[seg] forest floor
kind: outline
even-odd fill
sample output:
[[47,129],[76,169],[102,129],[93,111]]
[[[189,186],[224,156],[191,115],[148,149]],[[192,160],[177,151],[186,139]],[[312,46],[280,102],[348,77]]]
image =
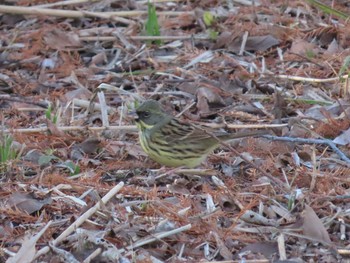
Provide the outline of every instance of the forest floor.
[[[0,262],[288,262],[345,262],[349,260],[350,212],[350,89],[348,80],[350,59],[349,1],[322,1],[327,8],[311,1],[236,0],[172,1],[154,1],[160,36],[151,36],[150,30],[156,32],[157,28],[146,0],[115,1],[111,0],[20,1],[4,0],[0,6],[1,45],[0,66],[0,116],[2,125],[0,145]],[[163,167],[147,157],[140,146],[136,127],[130,112],[145,99],[159,100],[167,112],[188,122],[233,132],[268,129],[272,135],[237,140],[219,147],[196,169],[188,169]]]

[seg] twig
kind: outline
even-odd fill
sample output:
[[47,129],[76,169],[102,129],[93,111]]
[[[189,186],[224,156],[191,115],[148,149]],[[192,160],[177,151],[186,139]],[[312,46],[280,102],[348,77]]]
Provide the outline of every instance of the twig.
[[49,221],[40,231],[40,232],[33,236],[28,240],[23,242],[22,246],[21,247],[14,257],[13,257],[6,261],[6,262],[10,263],[21,262],[25,261],[26,262],[30,262],[24,260],[29,258],[27,257],[33,258],[33,254],[28,254],[28,250],[34,249],[35,246],[40,237],[43,235],[50,226],[52,222],[53,221]]
[[[43,8],[59,6],[76,5],[86,3],[97,2],[102,0],[69,0],[67,1],[61,1],[53,3],[38,5],[33,6],[32,8]],[[152,3],[172,2],[178,2],[182,0],[152,0]],[[146,4],[149,2],[147,1],[138,1],[138,4]]]
[[[340,77],[329,78],[325,79],[314,78],[310,78],[298,76],[284,75],[274,75],[274,77],[282,79],[285,79],[299,81],[307,82],[322,83],[328,82],[339,81]],[[341,78],[347,79],[348,77],[349,76],[345,75]]]
[[[129,11],[107,12],[96,12],[82,11],[66,10],[62,10],[46,8],[42,8],[24,7],[16,6],[0,5],[0,13],[18,14],[27,15],[46,15],[50,16],[76,18],[92,17],[96,17],[110,19],[114,20],[114,18],[119,17],[132,17],[142,15],[146,15],[148,11]],[[194,12],[181,12],[170,11],[166,12],[158,12],[157,15],[172,16],[179,16],[185,14],[190,15],[194,15]]]
[[283,233],[282,233],[278,236],[277,240],[279,253],[279,260],[284,261],[282,260],[287,260],[286,250],[285,245],[285,241]]
[[101,108],[101,113],[102,125],[105,127],[109,127],[108,111],[108,107],[106,102],[105,95],[103,91],[99,91],[98,93],[97,91],[97,96],[98,96]]
[[[333,101],[319,100],[312,99],[298,98],[299,97],[295,98],[286,97],[285,100],[289,102],[295,102],[309,104],[315,105],[313,104],[329,105],[333,105],[334,103]],[[264,100],[271,100],[271,96],[264,95],[260,94],[241,94],[240,96],[243,98],[247,99]]]
[[[142,41],[157,40],[169,41],[178,40],[207,40],[211,38],[204,36],[203,36],[183,35],[185,36],[126,36],[128,35],[124,36],[126,39],[135,40],[144,40]],[[92,36],[86,37],[82,36],[78,38],[82,41],[114,41],[119,38],[116,37],[110,36]]]
[[[110,190],[101,200],[101,202],[96,203],[95,205],[83,214],[72,224],[64,231],[53,241],[52,240],[52,245],[55,246],[59,244],[61,242],[69,235],[73,232],[91,216],[101,207],[101,203],[102,201],[102,204],[106,204],[109,200],[117,194],[124,185],[124,184],[125,183],[121,182],[120,183]],[[37,258],[46,253],[50,250],[49,246],[46,246],[39,250],[36,254],[34,258]]]
[[60,6],[74,5],[81,4],[89,2],[97,2],[101,0],[69,0],[67,1],[61,1],[53,3],[39,5],[31,6],[31,8],[47,8],[51,7]]
[[335,143],[330,140],[326,139],[311,139],[299,138],[285,137],[281,137],[269,135],[265,135],[261,137],[263,137],[271,140],[284,141],[300,143],[315,144],[323,144],[327,145],[344,161],[350,164],[350,160],[343,152],[339,150],[335,144]]
[[[222,260],[218,261],[202,261],[200,262],[207,263],[242,263],[240,262],[249,263],[267,263],[272,262],[268,259],[259,259],[249,260],[243,259],[245,260],[230,260],[220,261]],[[241,1],[243,0],[239,0]]]
[[282,232],[286,235],[295,237],[308,240],[317,243],[315,242],[320,243],[326,247],[331,248],[333,248],[333,245],[329,243],[319,239],[310,237],[305,235],[300,234],[289,231],[284,231]]
[[0,100],[3,100],[17,102],[29,104],[34,105],[41,107],[45,109],[47,109],[49,105],[48,104],[47,102],[36,102],[30,99],[25,98],[11,97],[8,95],[0,95]]
[[[119,126],[98,127],[76,126],[59,126],[56,128],[62,131],[70,131],[83,130],[96,131],[113,130],[118,131],[137,132],[138,130],[136,126],[137,125],[123,125]],[[44,132],[48,131],[48,127],[44,126],[46,127],[30,128],[8,129],[7,129],[2,132],[7,133],[35,133]],[[277,124],[276,125],[229,125],[226,127],[230,128],[234,128],[238,129],[242,128],[266,128],[279,127],[283,127],[284,125],[281,126]],[[188,170],[187,173],[189,172]]]
[[106,83],[102,83],[96,88],[98,89],[110,91],[117,92],[118,94],[125,95],[129,96],[137,100],[141,101],[142,99],[142,97],[141,97],[136,93],[125,90],[123,90],[123,89]]
[[[99,103],[91,102],[86,100],[78,99],[74,98],[76,99],[73,99],[73,105],[76,106],[87,108],[91,108],[92,111],[96,110],[101,111],[101,104]],[[107,105],[106,109],[108,113],[113,113],[114,109],[112,107],[108,107]]]
[[[86,130],[93,131],[116,130],[121,130],[131,132],[136,132],[138,128],[134,125],[128,125],[126,126],[118,126],[100,127],[96,127],[76,126],[64,126],[58,127],[56,128],[60,130],[63,131]],[[44,132],[48,131],[48,127],[43,127],[39,128],[29,128],[11,129],[7,129],[2,132],[6,133],[33,133]]]
[[264,129],[281,128],[286,127],[289,125],[287,124],[227,124],[221,123],[223,124],[215,123],[200,123],[201,125],[206,126],[212,128],[218,128],[237,129]]
[[242,56],[245,49],[247,40],[248,38],[249,32],[247,31],[245,31],[244,35],[243,33],[242,41],[239,53],[239,56]]
[[17,111],[24,111],[22,112],[31,111],[44,111],[47,109],[45,108],[41,108],[25,107],[19,107],[21,108],[16,108]]
[[[134,249],[141,246],[148,244],[163,238],[180,233],[184,231],[190,230],[192,226],[191,224],[187,224],[187,225],[172,230],[167,232],[160,233],[154,234],[154,235],[143,240],[138,241],[131,245],[126,248],[126,250],[130,250]],[[125,250],[121,248],[121,252],[124,252]]]
[[195,99],[195,96],[189,93],[181,91],[166,91],[162,92],[145,92],[141,94],[148,95],[171,95],[187,97],[191,99]]
[[100,248],[98,248],[86,258],[85,259],[83,262],[84,263],[88,263],[92,261],[92,260],[102,253],[102,249]]
[[[286,190],[289,190],[288,186],[279,179],[269,174],[258,166],[253,162],[247,158],[247,157],[240,153],[234,148],[230,145],[228,143],[224,142],[215,136],[215,135],[207,133],[217,140],[222,145],[226,147],[236,154],[236,155],[241,157],[244,161],[248,163],[253,167],[259,171],[265,176],[275,183],[275,185],[279,188],[284,192],[286,192]],[[268,135],[263,135],[260,137],[264,137]]]

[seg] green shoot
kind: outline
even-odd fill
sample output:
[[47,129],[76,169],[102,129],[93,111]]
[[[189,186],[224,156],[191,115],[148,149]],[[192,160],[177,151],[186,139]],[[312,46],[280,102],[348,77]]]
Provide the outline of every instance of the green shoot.
[[307,0],[310,4],[316,7],[324,12],[324,13],[339,17],[340,18],[344,19],[348,19],[349,18],[349,14],[347,14],[332,8],[329,6],[320,2],[321,1],[313,0]]
[[64,162],[63,163],[61,159],[54,155],[52,151],[47,151],[47,154],[40,156],[38,163],[40,166],[49,165],[51,164],[51,161],[55,161],[58,163],[54,166],[64,168],[69,170],[70,176],[75,175],[80,173],[80,168],[78,165],[71,161],[69,160]]
[[207,12],[204,12],[203,16],[203,20],[206,26],[208,27],[212,26],[213,22],[215,21],[215,17],[210,12],[206,11]]
[[[147,35],[150,36],[160,36],[160,31],[155,6],[148,1],[148,16],[145,27]],[[161,44],[161,40],[154,40],[153,42],[158,45],[160,45]]]
[[63,167],[67,167],[65,168],[69,169],[71,177],[72,176],[80,173],[80,167],[71,161],[66,161],[63,165]]
[[217,31],[210,29],[209,29],[208,33],[209,31],[209,36],[211,40],[216,40],[219,34]]
[[57,124],[58,118],[58,113],[54,114],[52,113],[53,109],[52,110],[52,105],[50,104],[48,108],[45,112],[45,115],[46,119],[50,120],[52,123]]
[[288,200],[287,208],[289,212],[290,211],[294,208],[295,205],[296,195],[296,194],[294,191],[293,194],[291,194]]
[[59,158],[51,154],[47,154],[49,155],[43,155],[39,157],[38,164],[41,166],[49,164],[52,160],[59,160]]
[[215,40],[216,40],[219,34],[214,28],[213,26],[216,19],[214,15],[210,12],[206,11],[205,13],[204,11],[203,18],[204,23],[208,28],[207,32],[209,35],[210,39]]
[[[343,76],[343,74],[347,71],[348,71],[350,63],[350,56],[346,56],[348,57],[345,57],[343,64],[339,71],[339,76],[342,81],[344,81]],[[350,72],[347,72],[348,77],[350,73]]]
[[7,170],[6,169],[7,163],[12,160],[16,159],[19,157],[19,153],[18,152],[13,146],[13,140],[11,136],[6,134],[2,136],[1,135],[0,146],[0,157],[1,171]]
[[305,54],[308,59],[316,58],[315,57],[315,52],[314,54],[313,50],[309,49],[310,50],[306,50]]

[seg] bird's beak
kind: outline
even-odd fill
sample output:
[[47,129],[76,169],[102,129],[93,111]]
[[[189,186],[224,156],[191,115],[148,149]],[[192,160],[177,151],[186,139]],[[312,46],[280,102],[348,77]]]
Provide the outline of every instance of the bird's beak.
[[132,111],[128,113],[128,115],[130,118],[131,119],[135,121],[136,122],[140,121],[139,120],[139,117],[137,113],[135,112],[137,111]]

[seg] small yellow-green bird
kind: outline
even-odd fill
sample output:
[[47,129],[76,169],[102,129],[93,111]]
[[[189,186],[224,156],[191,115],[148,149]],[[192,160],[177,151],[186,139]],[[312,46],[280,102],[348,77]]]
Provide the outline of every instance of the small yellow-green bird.
[[161,107],[160,103],[154,100],[147,100],[140,105],[136,110],[137,116],[135,120],[139,131],[139,138],[142,148],[149,156],[153,160],[163,165],[171,167],[185,167],[192,168],[200,165],[206,158],[209,153],[220,145],[220,142],[239,138],[255,136],[266,134],[269,132],[263,130],[259,131],[236,133],[216,132],[209,128],[190,124],[174,117],[166,113]]

